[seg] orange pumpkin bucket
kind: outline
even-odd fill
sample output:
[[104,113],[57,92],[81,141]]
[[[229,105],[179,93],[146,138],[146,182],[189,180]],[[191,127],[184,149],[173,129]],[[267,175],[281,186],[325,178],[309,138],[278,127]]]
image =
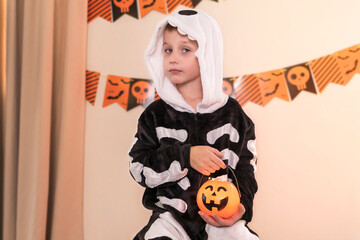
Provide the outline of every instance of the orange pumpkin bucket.
[[229,181],[210,178],[199,188],[197,195],[197,204],[201,211],[210,216],[215,214],[223,218],[227,218],[231,216],[237,212],[240,202],[240,193],[235,185]]

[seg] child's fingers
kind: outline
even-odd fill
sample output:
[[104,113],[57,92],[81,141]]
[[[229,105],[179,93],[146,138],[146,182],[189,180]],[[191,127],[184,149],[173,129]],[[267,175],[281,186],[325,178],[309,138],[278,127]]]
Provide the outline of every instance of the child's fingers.
[[206,176],[209,176],[210,174],[210,172],[204,169],[200,170],[200,173]]
[[218,166],[224,169],[226,168],[226,165],[225,164],[221,159],[214,155],[211,156],[211,161],[213,162]]
[[210,216],[209,216],[206,214],[200,211],[198,212],[202,219],[209,224],[215,226],[219,227],[220,225]]
[[209,171],[209,169],[211,173],[212,173],[220,169],[220,167],[217,162],[214,162],[213,159],[210,159],[208,162],[208,166],[207,170]]
[[215,148],[210,147],[210,149],[217,157],[222,158],[224,155],[219,151]]

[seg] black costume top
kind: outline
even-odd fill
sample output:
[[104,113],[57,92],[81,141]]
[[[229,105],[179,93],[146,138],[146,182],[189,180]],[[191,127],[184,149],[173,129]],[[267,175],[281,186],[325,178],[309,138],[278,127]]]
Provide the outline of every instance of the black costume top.
[[[147,107],[140,117],[134,143],[129,153],[130,157],[130,172],[134,179],[140,184],[146,188],[143,198],[143,203],[146,208],[159,212],[170,211],[177,221],[181,223],[187,233],[193,239],[204,234],[205,223],[198,214],[199,210],[196,203],[196,195],[203,175],[190,167],[190,146],[207,145],[215,148],[224,154],[223,160],[233,169],[237,178],[241,194],[241,202],[244,206],[246,211],[242,218],[247,222],[251,221],[254,194],[257,190],[257,184],[254,175],[254,171],[256,167],[256,158],[254,124],[244,112],[236,100],[229,98],[226,104],[212,113],[199,113],[179,112],[162,100],[155,101]],[[233,178],[233,174],[228,174],[228,178]]]

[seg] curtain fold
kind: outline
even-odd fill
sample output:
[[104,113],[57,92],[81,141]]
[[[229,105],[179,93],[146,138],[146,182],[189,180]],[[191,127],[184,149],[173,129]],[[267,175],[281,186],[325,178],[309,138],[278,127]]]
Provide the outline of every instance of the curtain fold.
[[2,181],[2,238],[7,240],[46,239],[72,239],[83,240],[83,178],[85,101],[84,93],[85,85],[87,10],[87,1],[59,0],[12,0],[7,2],[6,70],[6,88],[2,96],[3,101],[2,146]]

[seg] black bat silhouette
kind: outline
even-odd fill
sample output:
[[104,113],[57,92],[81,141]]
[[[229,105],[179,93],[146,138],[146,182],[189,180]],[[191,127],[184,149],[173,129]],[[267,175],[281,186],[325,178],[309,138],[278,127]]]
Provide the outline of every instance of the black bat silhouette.
[[270,92],[265,94],[265,96],[269,96],[275,94],[279,86],[279,83],[277,83],[275,87],[274,91]]
[[153,2],[147,5],[144,5],[143,7],[144,9],[152,6],[155,4],[156,0],[153,0]]
[[106,98],[110,100],[113,99],[117,99],[124,93],[123,89],[122,92],[121,90],[117,96],[109,96]]

